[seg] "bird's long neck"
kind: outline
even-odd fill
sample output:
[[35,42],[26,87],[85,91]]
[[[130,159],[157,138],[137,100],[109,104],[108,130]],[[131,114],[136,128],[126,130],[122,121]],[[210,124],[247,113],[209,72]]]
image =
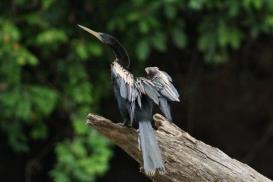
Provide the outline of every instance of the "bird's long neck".
[[115,40],[110,46],[112,49],[116,58],[119,62],[121,65],[125,63],[127,63],[127,65],[122,65],[127,69],[129,69],[130,65],[130,59],[126,49],[123,46],[118,40]]

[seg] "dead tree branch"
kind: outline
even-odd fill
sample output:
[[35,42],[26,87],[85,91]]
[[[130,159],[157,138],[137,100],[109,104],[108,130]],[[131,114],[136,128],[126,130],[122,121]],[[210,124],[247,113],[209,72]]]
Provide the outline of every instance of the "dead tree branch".
[[[237,182],[242,181],[249,182],[260,181],[258,182],[267,181],[272,181],[267,178],[247,165],[231,158],[227,155],[217,148],[212,147],[194,138],[187,133],[168,121],[162,116],[158,114],[154,114],[154,119],[157,129],[155,133],[161,149],[163,158],[167,172],[164,175],[156,174],[152,179],[157,182],[171,182],[194,181],[220,181]],[[116,124],[106,118],[92,114],[87,115],[87,124],[97,130],[106,137],[125,151],[138,162],[142,164],[142,159],[140,151],[138,150],[137,133],[135,129],[125,127],[120,124]]]

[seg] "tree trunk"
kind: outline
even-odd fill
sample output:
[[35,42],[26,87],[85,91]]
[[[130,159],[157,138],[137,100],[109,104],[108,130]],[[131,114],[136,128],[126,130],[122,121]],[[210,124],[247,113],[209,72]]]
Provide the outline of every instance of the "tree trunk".
[[[217,148],[212,147],[194,138],[184,131],[179,128],[174,124],[169,122],[162,116],[155,113],[154,118],[156,129],[155,133],[160,147],[163,159],[165,161],[166,173],[162,174],[157,173],[154,177],[146,176],[157,182],[162,182],[203,181],[219,181],[236,182],[243,181],[247,182],[256,181],[272,181],[267,178],[247,165],[231,158],[227,155]],[[138,148],[137,133],[135,129],[125,127],[120,124],[116,124],[106,118],[92,114],[87,115],[87,124],[97,130],[106,137],[121,148],[142,165],[142,156]]]

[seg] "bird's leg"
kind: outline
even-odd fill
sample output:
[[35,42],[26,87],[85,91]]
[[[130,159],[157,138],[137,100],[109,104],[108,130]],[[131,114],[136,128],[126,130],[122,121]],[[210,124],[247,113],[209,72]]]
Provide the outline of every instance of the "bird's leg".
[[137,131],[138,135],[138,150],[141,151],[141,142],[140,144],[141,140],[140,142],[139,132],[139,128]]
[[132,128],[133,125],[132,124],[133,122],[126,118],[124,118],[123,121],[123,126],[125,126],[129,128]]
[[130,119],[124,118],[123,121],[123,126],[125,126],[129,128],[132,128],[133,126],[133,121],[128,120]]
[[132,128],[133,124],[133,120],[130,120],[129,125],[130,128]]
[[129,123],[127,118],[124,118],[123,121],[123,126],[129,127],[127,126],[129,126],[128,122]]

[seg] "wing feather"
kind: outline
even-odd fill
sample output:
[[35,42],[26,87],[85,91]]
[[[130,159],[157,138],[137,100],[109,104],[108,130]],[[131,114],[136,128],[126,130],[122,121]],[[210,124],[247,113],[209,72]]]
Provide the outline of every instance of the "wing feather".
[[137,80],[137,84],[138,82],[137,86],[138,90],[140,90],[141,93],[148,96],[149,98],[153,100],[154,103],[159,104],[159,95],[156,89],[155,88],[154,84],[149,80],[143,77],[138,77]]
[[170,75],[164,71],[161,71],[168,79],[171,83],[172,81],[172,79]]
[[121,79],[120,84],[120,95],[124,98],[128,97],[127,96],[127,90],[126,85],[123,79],[122,81]]
[[145,70],[149,79],[152,83],[153,84],[153,88],[157,91],[158,95],[159,104],[158,104],[160,109],[168,120],[171,121],[172,119],[171,114],[169,101],[173,101],[179,102],[179,95],[176,89],[173,85],[172,82],[172,78],[165,72],[160,70],[156,67],[146,67]]
[[172,118],[170,110],[170,105],[166,98],[162,97],[160,97],[159,100],[159,105],[160,109],[165,116],[169,121],[172,121]]
[[137,99],[138,99],[138,104],[141,105],[141,100],[139,98],[141,94],[137,89],[135,86],[135,80],[132,74],[126,70],[120,65],[115,61],[114,61],[111,66],[112,75],[115,79],[119,89],[120,95],[122,98],[128,101],[130,105],[128,109],[128,113],[130,117],[130,121],[132,122],[134,117],[135,107],[135,103]]
[[[143,106],[142,105],[141,100],[142,95],[148,96],[154,103],[158,105],[168,120],[169,119],[171,122],[171,115],[169,101],[175,101],[179,102],[179,95],[176,89],[172,83],[172,78],[165,72],[161,71],[157,68],[153,66],[153,73],[151,74],[145,70],[148,74],[148,78],[140,77],[136,78],[129,72],[116,62],[113,62],[111,67],[112,75],[117,81],[118,86],[121,97],[126,100],[131,104],[128,109],[128,113],[130,117],[132,123],[134,116],[135,108],[136,101],[139,107]],[[149,70],[149,68],[146,69]]]
[[179,95],[176,89],[173,85],[169,78],[161,71],[159,69],[153,76],[151,80],[156,86],[158,92],[164,96],[169,100],[171,101],[175,101],[179,102]]

